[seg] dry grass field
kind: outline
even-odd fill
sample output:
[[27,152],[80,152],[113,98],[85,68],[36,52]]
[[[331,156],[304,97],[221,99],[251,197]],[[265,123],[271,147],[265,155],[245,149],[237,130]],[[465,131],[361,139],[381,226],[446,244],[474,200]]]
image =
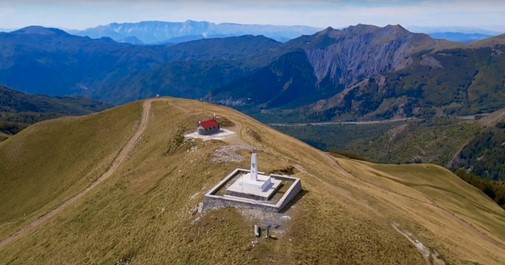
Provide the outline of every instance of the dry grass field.
[[[164,98],[152,101],[147,127],[133,151],[109,178],[59,213],[31,231],[18,235],[14,240],[0,247],[0,264],[130,264],[444,264],[499,264],[505,262],[505,212],[482,194],[443,168],[432,165],[381,165],[331,156],[295,139],[280,133],[234,110],[195,101]],[[107,170],[121,149],[135,133],[141,116],[142,104],[134,103],[97,114],[76,118],[64,118],[39,123],[0,143],[0,240],[5,239],[83,190]],[[248,167],[250,150],[258,152],[260,170],[269,172],[293,167],[295,175],[301,178],[304,190],[293,205],[283,213],[271,214],[235,209],[220,209],[198,214],[195,209],[206,191],[236,167]],[[198,121],[213,114],[227,120],[238,135],[224,141],[183,140],[182,135],[194,129]],[[254,239],[252,226],[266,222],[278,224],[271,231],[275,239]]]

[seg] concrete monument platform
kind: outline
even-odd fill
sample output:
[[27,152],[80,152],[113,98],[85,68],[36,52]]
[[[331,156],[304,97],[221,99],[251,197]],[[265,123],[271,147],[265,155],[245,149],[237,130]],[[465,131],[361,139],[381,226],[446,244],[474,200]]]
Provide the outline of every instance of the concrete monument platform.
[[268,176],[258,172],[257,156],[254,152],[251,157],[251,170],[241,169],[236,169],[205,194],[204,209],[227,207],[244,208],[258,208],[267,211],[279,212],[300,192],[302,188],[300,179],[292,176],[280,175],[272,174]]
[[281,185],[281,180],[275,179],[269,176],[263,175],[258,173],[257,166],[257,157],[255,153],[253,153],[251,159],[251,168],[250,172],[242,175],[229,187],[227,189],[228,193],[236,196],[240,196],[249,198],[256,199],[268,200],[273,194]]
[[250,180],[248,174],[243,175],[236,181],[227,189],[230,194],[234,194],[240,196],[239,194],[243,194],[245,198],[246,197],[257,198],[264,200],[268,200],[281,185],[281,180],[276,179],[272,178],[267,179],[267,176],[259,176],[258,178],[261,180],[265,180],[264,182],[260,181],[254,181]]

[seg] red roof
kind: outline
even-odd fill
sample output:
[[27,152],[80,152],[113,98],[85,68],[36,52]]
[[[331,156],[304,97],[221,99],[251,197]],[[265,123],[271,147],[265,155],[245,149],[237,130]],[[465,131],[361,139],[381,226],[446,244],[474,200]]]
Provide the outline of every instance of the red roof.
[[209,120],[203,121],[199,124],[205,129],[207,129],[212,128],[216,126],[219,126],[219,124],[215,119],[211,119]]

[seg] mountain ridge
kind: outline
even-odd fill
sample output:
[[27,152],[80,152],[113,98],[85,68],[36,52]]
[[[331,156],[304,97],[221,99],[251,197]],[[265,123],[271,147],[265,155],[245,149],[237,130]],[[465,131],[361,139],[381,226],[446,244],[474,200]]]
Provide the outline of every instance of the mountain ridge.
[[[306,66],[304,71],[309,77],[312,71],[317,81],[313,84],[306,84],[305,94],[299,94],[298,97],[306,97],[316,99],[323,99],[332,93],[333,95],[345,92],[347,88],[355,86],[367,78],[383,79],[384,73],[397,71],[410,66],[414,61],[416,54],[426,50],[437,49],[458,44],[441,40],[435,40],[425,34],[408,32],[405,28],[398,25],[390,25],[383,28],[376,26],[359,24],[342,30],[337,30],[330,27],[313,35],[301,37],[290,41],[277,48],[285,56],[290,53],[295,53],[299,50],[303,50],[311,67]],[[269,80],[265,83],[256,83],[237,81],[245,86],[251,86],[245,90],[254,91],[253,87],[270,87],[271,91],[279,90],[283,85],[288,86],[293,83],[281,84],[274,88]],[[212,93],[210,99],[220,102],[227,99],[217,93]],[[238,95],[232,95],[231,101],[236,102],[244,101]],[[328,91],[314,97],[309,95],[315,91]],[[219,90],[233,90],[234,83],[227,87]],[[290,80],[296,77],[292,76],[284,79]],[[279,57],[274,57],[274,65]],[[255,79],[263,80],[257,76]]]
[[[256,87],[263,87],[275,101],[253,100],[259,107],[250,109],[250,113],[283,108],[292,118],[303,112],[302,119],[317,121],[333,120],[378,119],[432,115],[465,115],[495,110],[503,103],[499,93],[502,42],[500,36],[469,45],[433,39],[426,34],[412,33],[397,24],[381,27],[360,24],[341,30],[329,28],[313,35],[305,35],[283,44],[261,36],[248,36],[199,40],[174,45],[140,46],[116,43],[110,39],[96,40],[68,35],[64,38],[48,37],[40,39],[40,35],[28,35],[22,40],[17,34],[1,33],[4,72],[0,73],[0,81],[15,87],[23,87],[30,92],[42,92],[41,85],[58,89],[52,93],[59,95],[78,94],[90,96],[107,102],[121,103],[159,94],[197,98],[205,97],[216,102],[232,102],[249,108],[248,99]],[[36,78],[22,80],[17,77],[22,69],[31,69]],[[24,42],[22,49],[14,50],[13,45]],[[478,100],[481,95],[488,95],[489,101]],[[492,67],[486,64],[490,55]],[[297,69],[296,78],[290,71]],[[61,73],[51,70],[62,68]],[[269,115],[273,119],[285,119]],[[254,81],[245,83],[245,78]],[[494,43],[491,48],[487,42]]]
[[[468,45],[464,44],[433,39],[426,34],[412,33],[399,26],[388,26],[383,28],[364,25],[356,25],[343,30],[334,30],[330,28],[311,36],[304,36],[286,43],[283,47],[291,47],[293,51],[298,47],[304,49],[313,69],[307,68],[305,72],[313,72],[317,79],[317,83],[306,88],[307,94],[325,87],[335,95],[322,97],[320,102],[307,102],[298,110],[291,108],[292,113],[282,116],[279,120],[294,117],[301,117],[311,121],[346,120],[366,120],[445,115],[465,115],[498,110],[504,103],[499,95],[503,89],[501,84],[499,70],[504,61],[501,55],[504,46],[501,36],[495,37]],[[238,95],[212,94],[211,100],[219,102],[240,102],[246,106],[246,102]],[[275,115],[262,115],[257,116],[275,122]],[[490,98],[489,102],[484,103],[478,95],[486,95]],[[257,83],[248,86],[272,86],[267,83]],[[254,113],[258,110],[244,106],[244,110]],[[370,40],[366,37],[369,32],[374,32]],[[345,38],[345,34],[352,35]]]
[[320,29],[317,28],[304,26],[286,26],[264,25],[248,24],[226,23],[214,23],[206,21],[199,21],[187,20],[183,22],[145,21],[129,23],[113,23],[83,30],[73,30],[70,32],[77,35],[94,37],[94,38],[107,36],[116,39],[123,39],[127,37],[134,36],[146,44],[158,44],[163,43],[175,38],[179,38],[187,36],[200,36],[201,40],[213,35],[227,36],[229,37],[249,34],[256,35],[263,35],[281,41],[294,38],[304,34],[312,33]]
[[[474,262],[485,263],[498,263],[503,259],[505,235],[503,220],[505,211],[448,171],[433,165],[382,165],[330,156],[295,139],[286,136],[234,110],[201,102],[169,98],[152,100],[150,110],[143,109],[139,101],[97,114],[71,119],[60,119],[41,123],[31,127],[0,145],[0,189],[5,189],[0,192],[0,235],[2,239],[24,227],[87,188],[102,172],[106,173],[124,145],[136,134],[141,116],[150,118],[135,148],[108,178],[48,221],[0,248],[0,262],[19,264],[29,262],[51,264],[66,262],[98,264],[119,262],[144,263],[188,262],[198,264],[232,263],[255,264],[262,261],[281,264],[296,262],[311,263],[335,263],[353,261],[365,264],[389,263],[410,264],[436,264],[430,260],[453,264]],[[295,175],[302,179],[304,192],[289,209],[278,215],[270,215],[245,209],[223,208],[201,213],[193,210],[202,199],[206,190],[235,168],[247,166],[248,147],[258,152],[260,169],[268,172],[292,166]],[[205,114],[215,113],[236,125],[228,128],[236,132],[236,138],[210,141],[176,140],[187,131],[192,131],[203,115],[199,104],[205,104]],[[276,240],[259,238],[254,245],[253,224],[264,226],[271,223],[270,233]],[[39,157],[38,163],[24,171],[21,166],[43,151],[36,146],[56,143],[48,155]],[[243,157],[243,160],[215,160],[217,155],[221,159]],[[23,200],[28,193],[33,200]]]
[[[120,103],[158,94],[192,97],[203,97],[211,89],[237,75],[242,76],[246,70],[241,64],[244,60],[262,51],[277,46],[278,42],[259,36],[242,36],[230,38],[193,41],[182,46],[176,45],[138,46],[115,42],[109,38],[94,39],[69,35],[50,35],[1,33],[0,68],[4,69],[0,74],[0,81],[12,87],[22,88],[24,92],[54,95],[86,95],[106,102]],[[179,73],[190,71],[193,78],[187,78]],[[29,70],[31,78],[18,78]],[[207,52],[207,49],[214,49],[212,53]],[[156,76],[154,80],[146,79]]]
[[65,31],[62,30],[57,28],[50,28],[39,26],[34,26],[29,26],[10,32],[12,34],[17,34],[38,35],[60,35],[64,36],[71,35]]

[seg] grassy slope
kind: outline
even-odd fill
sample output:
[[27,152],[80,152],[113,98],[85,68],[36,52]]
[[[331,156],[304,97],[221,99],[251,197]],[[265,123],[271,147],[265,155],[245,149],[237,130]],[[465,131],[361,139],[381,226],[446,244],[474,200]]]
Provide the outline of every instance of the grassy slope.
[[[463,181],[449,171],[440,167],[426,164],[422,165],[383,165],[339,159],[340,164],[354,174],[361,176],[364,181],[376,190],[388,194],[385,199],[389,207],[383,211],[388,213],[392,209],[402,209],[405,217],[416,224],[421,242],[432,241],[431,247],[435,247],[450,264],[465,263],[499,264],[503,262],[499,257],[505,247],[505,230],[503,224],[505,220],[505,213],[499,206],[476,189]],[[457,249],[448,250],[447,246],[458,246]],[[448,255],[445,251],[453,252],[454,256]]]
[[[297,262],[304,264],[327,263],[398,264],[422,264],[422,259],[414,247],[391,227],[392,221],[399,224],[438,252],[452,264],[476,261],[486,264],[497,264],[505,259],[503,243],[505,239],[500,228],[505,226],[505,212],[488,201],[480,193],[448,172],[436,166],[418,166],[401,170],[395,166],[383,166],[343,159],[337,160],[297,140],[277,132],[233,110],[208,105],[204,109],[241,124],[241,137],[258,149],[261,169],[267,171],[293,165],[297,176],[301,176],[306,193],[288,213],[293,219],[285,224],[284,233],[273,231],[279,240],[260,240],[259,246],[251,247],[252,225],[259,222],[236,209],[222,209],[208,212],[202,216],[192,215],[192,211],[208,189],[235,167],[247,167],[248,161],[220,163],[212,162],[213,151],[227,144],[219,141],[190,141],[179,144],[174,140],[183,130],[191,130],[200,118],[200,103],[171,99],[154,103],[151,121],[139,145],[131,157],[113,176],[71,207],[32,233],[0,249],[0,263],[15,264],[37,263],[52,264],[110,264],[130,258],[133,264],[163,264],[172,263],[195,264],[245,264],[270,263],[289,264]],[[454,193],[439,194],[391,179],[408,177],[405,181],[438,179],[435,185],[463,194],[481,206],[463,210],[444,201],[448,195],[452,203],[461,197]],[[488,237],[502,243],[490,242],[479,235],[466,231],[467,227],[459,222],[453,223],[454,215],[459,216]],[[6,144],[24,140],[23,133],[13,137],[0,146],[0,152],[4,152]],[[40,163],[31,167],[40,171],[51,166],[43,156]],[[63,140],[61,136],[46,135],[45,141],[56,143]],[[132,134],[125,131],[115,131],[115,137],[127,137]],[[495,219],[483,220],[482,208]],[[131,105],[127,108],[138,114],[138,105]],[[68,142],[75,150],[80,143]],[[432,204],[437,204],[442,210],[434,211]],[[51,123],[37,125],[43,129]],[[186,113],[181,107],[191,110]],[[34,197],[25,193],[25,198]]]
[[2,189],[0,196],[0,237],[12,232],[12,228],[24,223],[54,207],[88,185],[103,172],[133,131],[141,109],[137,103],[109,111],[83,117],[63,118],[38,123],[0,144],[0,185]]
[[2,132],[0,132],[0,142],[5,140],[9,138],[11,136]]

